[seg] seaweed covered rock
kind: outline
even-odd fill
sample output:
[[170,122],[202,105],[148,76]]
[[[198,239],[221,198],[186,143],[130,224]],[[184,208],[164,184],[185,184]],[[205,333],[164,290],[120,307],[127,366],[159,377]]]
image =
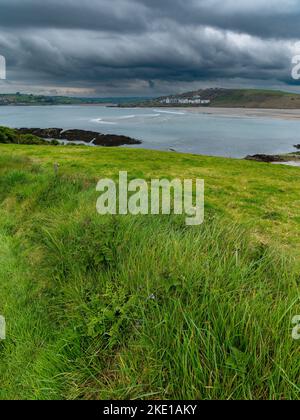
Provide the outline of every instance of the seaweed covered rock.
[[60,128],[49,128],[45,129],[35,128],[21,128],[17,130],[20,134],[30,134],[41,138],[48,139],[52,139],[63,140],[72,142],[79,141],[87,143],[92,143],[97,146],[115,147],[125,145],[132,145],[141,144],[141,141],[132,138],[127,136],[110,134],[102,134],[98,132],[76,129],[72,129],[64,130]]

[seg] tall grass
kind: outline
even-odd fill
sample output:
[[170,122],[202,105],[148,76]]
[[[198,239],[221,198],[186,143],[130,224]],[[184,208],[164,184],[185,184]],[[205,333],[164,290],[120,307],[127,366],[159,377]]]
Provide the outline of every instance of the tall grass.
[[103,217],[96,214],[94,185],[90,180],[77,177],[57,177],[28,163],[19,161],[2,171],[0,181],[1,212],[0,217],[0,313],[6,316],[8,327],[7,340],[0,343],[0,397],[34,399],[145,399],[295,399],[300,397],[299,377],[300,373],[299,345],[291,336],[291,318],[299,312],[299,277],[287,257],[251,238],[251,233],[209,211],[204,225],[192,228],[185,226],[183,218],[177,216]]

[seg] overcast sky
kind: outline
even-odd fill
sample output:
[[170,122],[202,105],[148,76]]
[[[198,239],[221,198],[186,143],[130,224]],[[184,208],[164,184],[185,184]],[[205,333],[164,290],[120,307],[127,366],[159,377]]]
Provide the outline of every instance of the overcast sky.
[[300,92],[300,84],[291,79],[291,58],[296,52],[295,42],[300,41],[300,0],[0,0],[0,54],[7,58],[7,81],[0,81],[0,92],[13,92],[17,90],[24,92],[97,96],[146,96],[180,92],[196,88],[217,86],[230,87],[237,86],[283,88]]

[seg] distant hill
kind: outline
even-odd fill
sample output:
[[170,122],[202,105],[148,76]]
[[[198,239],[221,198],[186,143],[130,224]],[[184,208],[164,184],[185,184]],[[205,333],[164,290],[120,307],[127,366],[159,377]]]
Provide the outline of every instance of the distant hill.
[[[182,99],[192,99],[199,96],[202,100],[210,100],[210,104],[205,106],[219,107],[254,108],[287,109],[300,109],[300,96],[299,94],[270,90],[246,89],[233,89],[213,88],[211,89],[202,89],[177,95],[171,95],[168,97],[162,97],[133,104],[129,104],[132,106],[140,106],[144,107],[149,106],[164,106],[162,107],[171,106],[188,107],[192,105],[173,104],[162,103],[168,98],[172,101]],[[120,106],[128,106],[128,104],[120,104]]]
[[59,96],[51,96],[24,94],[19,93],[11,94],[0,94],[0,106],[11,105],[88,105],[107,105],[123,107],[161,107],[176,106],[181,107],[200,106],[202,105],[181,104],[173,103],[169,104],[163,103],[168,97],[172,103],[177,100],[192,99],[199,96],[203,100],[209,100],[210,103],[201,106],[248,108],[292,109],[300,109],[300,95],[295,93],[290,93],[281,91],[250,89],[233,89],[213,88],[211,89],[203,89],[176,95],[171,95],[167,97],[151,98],[126,98],[122,97],[116,98],[86,98]]
[[129,102],[134,103],[147,100],[149,98],[125,98],[121,97],[117,98],[80,98],[76,97],[56,96],[51,96],[37,95],[27,94],[16,93],[12,94],[0,94],[0,106],[13,105],[93,105],[114,104],[116,105],[121,103],[122,104]]

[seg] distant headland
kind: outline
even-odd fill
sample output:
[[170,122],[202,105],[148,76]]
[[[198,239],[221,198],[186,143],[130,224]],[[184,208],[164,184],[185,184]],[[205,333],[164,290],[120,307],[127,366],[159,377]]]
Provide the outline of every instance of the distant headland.
[[122,107],[198,107],[243,108],[278,109],[300,109],[300,94],[286,92],[273,90],[247,89],[235,89],[212,88],[208,89],[202,89],[176,95],[171,95],[138,102],[118,104]]
[[110,105],[121,105],[128,102],[133,103],[144,101],[150,98],[133,97],[129,98],[123,97],[107,97],[103,98],[85,97],[54,96],[40,95],[29,94],[25,94],[18,92],[17,93],[5,94],[0,94],[0,106],[35,106],[68,105],[103,105],[101,106]]
[[160,107],[186,107],[199,108],[203,107],[224,108],[241,108],[274,109],[300,109],[300,94],[274,90],[250,89],[239,89],[209,88],[184,93],[158,97],[157,98],[141,97],[131,97],[93,98],[79,97],[57,96],[49,96],[17,93],[11,94],[0,94],[0,106],[40,106],[63,105],[97,105],[126,108],[139,107],[143,108]]

